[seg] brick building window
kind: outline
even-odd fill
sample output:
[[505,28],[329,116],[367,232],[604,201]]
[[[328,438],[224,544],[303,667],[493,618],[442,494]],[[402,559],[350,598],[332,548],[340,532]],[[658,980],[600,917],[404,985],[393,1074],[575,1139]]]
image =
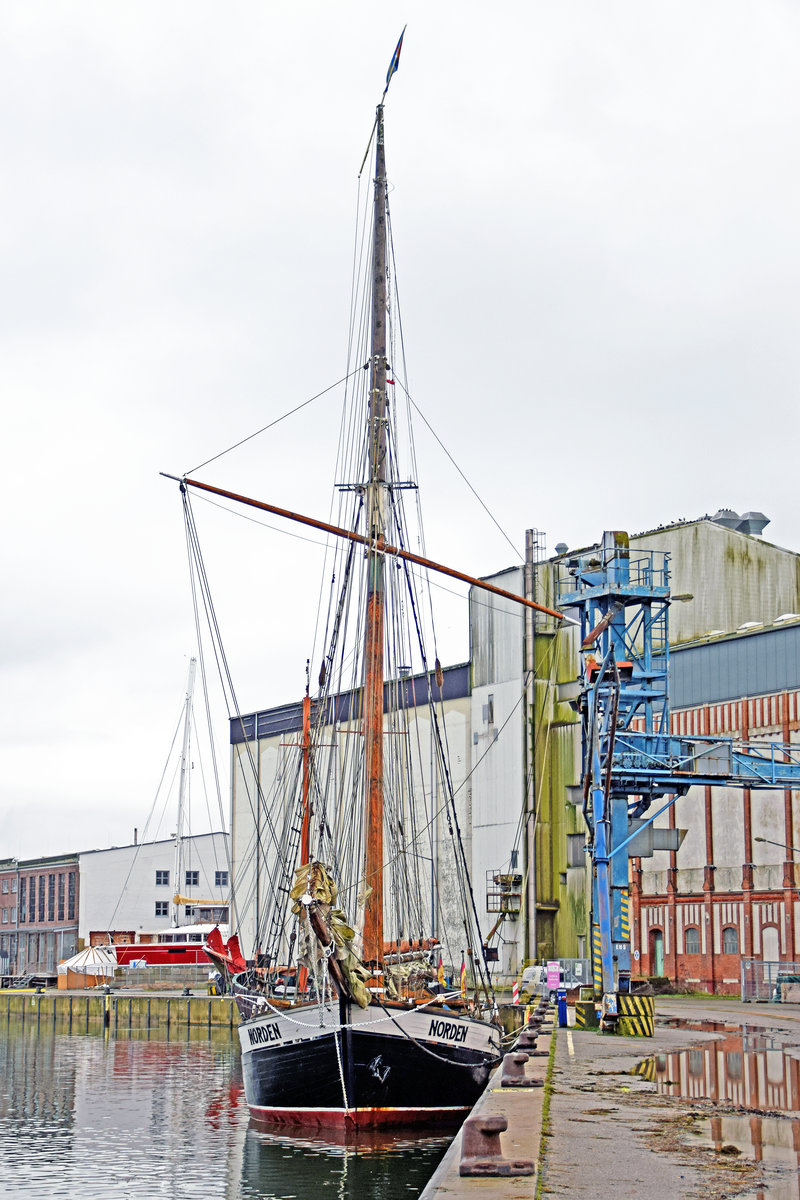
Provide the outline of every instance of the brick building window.
[[48,877],[48,920],[52,922],[56,919],[55,901],[56,891],[56,875],[51,873]]
[[186,870],[185,875],[186,887],[199,886],[199,871],[195,870]]
[[737,954],[739,950],[738,935],[738,931],[734,926],[723,927],[722,936],[722,954]]
[[46,876],[40,875],[38,878],[39,883],[38,892],[38,921],[42,924],[45,920],[45,900]]
[[228,871],[215,871],[215,887],[228,887]]
[[2,908],[2,924],[9,924],[9,908]]
[[742,1054],[739,1052],[726,1052],[725,1057],[726,1069],[726,1073],[729,1079],[738,1081],[742,1079]]
[[684,950],[686,954],[700,954],[700,933],[698,928],[694,927],[690,927],[685,930],[684,941]]
[[165,917],[169,915],[168,910],[169,906],[167,901],[155,901],[155,917]]
[[26,887],[27,881],[24,877],[20,880],[19,897],[19,902],[20,922],[25,924],[26,918]]
[[9,894],[9,881],[8,877],[4,877],[2,881],[2,894]]
[[62,922],[65,918],[65,877],[64,873],[59,873],[58,878],[58,920]]
[[32,876],[29,880],[29,923],[36,923],[36,877]]
[[76,912],[76,872],[70,872],[68,879],[68,892],[67,919],[71,921],[75,920]]

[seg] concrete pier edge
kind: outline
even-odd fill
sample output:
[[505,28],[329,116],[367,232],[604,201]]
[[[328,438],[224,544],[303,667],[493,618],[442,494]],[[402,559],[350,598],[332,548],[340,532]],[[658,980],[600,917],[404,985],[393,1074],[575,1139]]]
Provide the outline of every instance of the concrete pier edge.
[[0,1020],[55,1027],[77,1033],[99,1025],[121,1033],[129,1030],[166,1028],[177,1025],[228,1031],[232,1037],[240,1016],[231,997],[210,996],[196,993],[186,996],[178,994],[136,993],[128,991],[107,993],[95,989],[76,992],[54,991],[37,992],[29,990],[1,989],[0,994]]
[[435,1200],[442,1197],[467,1198],[510,1197],[539,1195],[543,1152],[542,1139],[545,1133],[555,1058],[556,1026],[551,1027],[543,1028],[538,1038],[537,1051],[546,1051],[547,1057],[530,1058],[524,1069],[528,1078],[543,1079],[544,1086],[515,1088],[501,1087],[502,1064],[496,1069],[469,1116],[506,1116],[508,1129],[500,1135],[501,1149],[504,1157],[509,1160],[530,1159],[535,1163],[535,1174],[525,1176],[492,1176],[462,1177],[459,1173],[462,1154],[462,1129],[457,1133],[440,1164],[420,1195],[419,1200]]

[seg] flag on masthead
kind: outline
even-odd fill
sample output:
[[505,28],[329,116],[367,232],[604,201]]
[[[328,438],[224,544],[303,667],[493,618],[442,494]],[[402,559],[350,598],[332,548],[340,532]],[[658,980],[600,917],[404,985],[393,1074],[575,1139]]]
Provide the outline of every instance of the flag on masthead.
[[386,85],[384,91],[384,95],[386,94],[392,77],[399,67],[399,61],[406,25],[401,34],[393,54],[387,74],[386,79]]

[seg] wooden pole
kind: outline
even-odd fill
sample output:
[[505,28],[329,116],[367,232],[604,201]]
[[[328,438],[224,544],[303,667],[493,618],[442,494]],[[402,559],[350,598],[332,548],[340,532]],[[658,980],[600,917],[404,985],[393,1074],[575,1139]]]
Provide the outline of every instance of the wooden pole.
[[365,690],[364,713],[365,754],[365,843],[364,882],[371,891],[365,900],[362,958],[365,963],[381,963],[383,950],[383,695],[384,686],[383,649],[385,598],[383,545],[386,525],[387,490],[386,481],[386,333],[387,299],[386,276],[386,183],[383,114],[382,104],[377,111],[372,281],[371,382],[369,401],[369,482],[367,487],[368,587],[365,634]]
[[[383,554],[401,559],[434,571],[548,615],[566,624],[578,624],[562,613],[500,588],[486,581],[381,541],[377,547]],[[369,538],[356,532],[215,486],[187,477],[165,476],[177,479],[182,485],[195,488],[343,538],[365,546],[370,544]]]

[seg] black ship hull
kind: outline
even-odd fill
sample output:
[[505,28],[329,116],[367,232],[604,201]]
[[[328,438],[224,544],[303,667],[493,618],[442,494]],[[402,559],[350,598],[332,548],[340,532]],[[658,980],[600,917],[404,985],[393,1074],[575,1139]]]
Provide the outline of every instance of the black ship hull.
[[440,1009],[410,1010],[401,1006],[372,1006],[365,1011],[348,1007],[341,1020],[338,1008],[308,1005],[249,1019],[239,1026],[245,1094],[254,1119],[271,1124],[357,1129],[418,1124],[458,1123],[466,1116],[487,1084],[491,1070],[499,1060],[499,1031],[492,1025]]

